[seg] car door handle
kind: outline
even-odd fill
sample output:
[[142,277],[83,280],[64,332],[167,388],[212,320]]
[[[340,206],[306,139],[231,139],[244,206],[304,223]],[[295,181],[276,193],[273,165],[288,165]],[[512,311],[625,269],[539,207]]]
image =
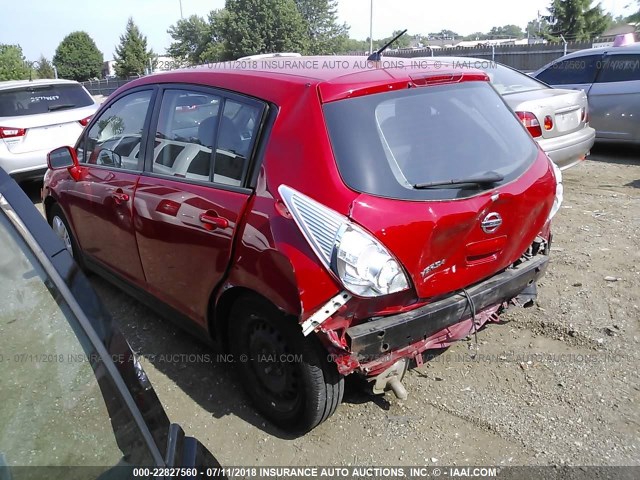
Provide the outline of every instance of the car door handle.
[[129,195],[123,192],[123,191],[120,187],[113,192],[111,194],[112,198],[114,199],[116,204],[119,205],[121,204],[129,201]]
[[207,212],[200,214],[199,219],[204,224],[206,229],[213,230],[219,228],[224,229],[229,227],[229,221],[225,218],[219,216],[214,212]]

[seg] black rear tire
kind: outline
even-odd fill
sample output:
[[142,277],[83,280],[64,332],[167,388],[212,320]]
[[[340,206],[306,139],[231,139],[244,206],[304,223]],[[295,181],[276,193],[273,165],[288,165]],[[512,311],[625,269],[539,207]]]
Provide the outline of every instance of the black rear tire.
[[294,433],[304,433],[314,428],[332,415],[342,400],[344,392],[344,378],[329,360],[326,351],[315,336],[304,337],[299,324],[291,317],[287,317],[269,302],[259,297],[246,295],[236,301],[231,311],[229,321],[229,343],[245,389],[257,409],[268,419],[283,430]]

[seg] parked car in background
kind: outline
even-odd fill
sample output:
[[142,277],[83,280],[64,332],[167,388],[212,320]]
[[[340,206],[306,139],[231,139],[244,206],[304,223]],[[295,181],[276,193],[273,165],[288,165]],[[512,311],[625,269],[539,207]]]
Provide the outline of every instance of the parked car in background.
[[555,163],[563,170],[576,164],[585,158],[595,141],[595,131],[589,124],[589,110],[586,93],[566,89],[552,89],[547,85],[529,76],[510,67],[489,60],[464,57],[438,57],[437,61],[445,65],[450,64],[459,68],[479,68],[487,73],[494,87],[522,122],[532,136]]
[[42,467],[43,472],[31,471],[37,477],[68,479],[76,477],[71,470],[50,467],[82,467],[81,478],[155,478],[152,468],[145,470],[138,467],[167,467],[184,468],[181,476],[204,478],[220,475],[217,461],[197,440],[186,436],[179,425],[171,424],[140,363],[59,238],[54,235],[41,214],[14,181],[0,168],[0,327],[0,384],[2,388],[2,402],[0,406],[0,479],[22,478],[13,469],[21,466]]
[[328,418],[342,401],[345,375],[364,375],[377,394],[391,388],[401,399],[407,394],[401,382],[410,360],[420,363],[425,350],[445,347],[497,318],[510,302],[532,303],[536,282],[546,269],[551,238],[550,224],[560,202],[559,173],[489,83],[487,75],[479,70],[382,68],[359,57],[304,57],[297,67],[239,69],[223,65],[162,73],[134,80],[116,91],[96,114],[74,148],[60,148],[51,152],[42,195],[46,217],[76,259],[208,342],[230,351],[237,363],[243,385],[259,411],[284,430],[307,431]]
[[632,142],[636,143],[640,141],[640,42],[628,45],[581,50],[565,56],[545,66],[533,73],[534,77],[554,87],[584,91],[587,95],[589,103],[589,117],[591,126],[595,128],[597,140]]
[[75,81],[66,80],[0,81],[0,167],[17,180],[41,179],[46,169],[47,153],[52,149],[59,146],[74,144],[98,106],[84,87]]

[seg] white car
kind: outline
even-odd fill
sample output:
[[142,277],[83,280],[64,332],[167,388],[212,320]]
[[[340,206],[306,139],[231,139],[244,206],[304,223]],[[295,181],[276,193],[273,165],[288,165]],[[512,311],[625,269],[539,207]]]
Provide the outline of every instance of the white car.
[[56,147],[75,144],[81,133],[98,106],[85,88],[74,80],[43,80],[5,81],[0,83],[0,167],[19,181],[43,178],[47,165],[47,153]]
[[487,72],[493,86],[525,126],[531,135],[560,169],[564,170],[577,164],[585,158],[595,141],[596,133],[589,123],[590,112],[586,94],[578,90],[553,88],[512,68],[492,61],[467,57],[437,57],[438,65],[448,65],[454,68],[476,68]]

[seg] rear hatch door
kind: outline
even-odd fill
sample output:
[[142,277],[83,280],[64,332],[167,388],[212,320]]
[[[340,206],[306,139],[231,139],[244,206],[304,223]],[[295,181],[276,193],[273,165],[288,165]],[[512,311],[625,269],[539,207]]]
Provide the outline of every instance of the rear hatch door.
[[556,185],[550,162],[497,92],[485,81],[465,81],[458,83],[431,85],[325,103],[324,112],[338,169],[347,186],[361,194],[351,205],[349,216],[372,233],[399,259],[410,276],[420,298],[432,298],[472,285],[509,266],[524,253],[544,226],[554,201]]
[[353,204],[351,214],[353,220],[369,229],[401,262],[412,280],[419,298],[433,298],[467,287],[490,276],[514,263],[531,244],[546,222],[553,200],[551,192],[555,191],[555,182],[546,157],[541,152],[533,167],[517,181],[471,198],[449,202],[414,202],[385,199],[365,194],[360,195]]

